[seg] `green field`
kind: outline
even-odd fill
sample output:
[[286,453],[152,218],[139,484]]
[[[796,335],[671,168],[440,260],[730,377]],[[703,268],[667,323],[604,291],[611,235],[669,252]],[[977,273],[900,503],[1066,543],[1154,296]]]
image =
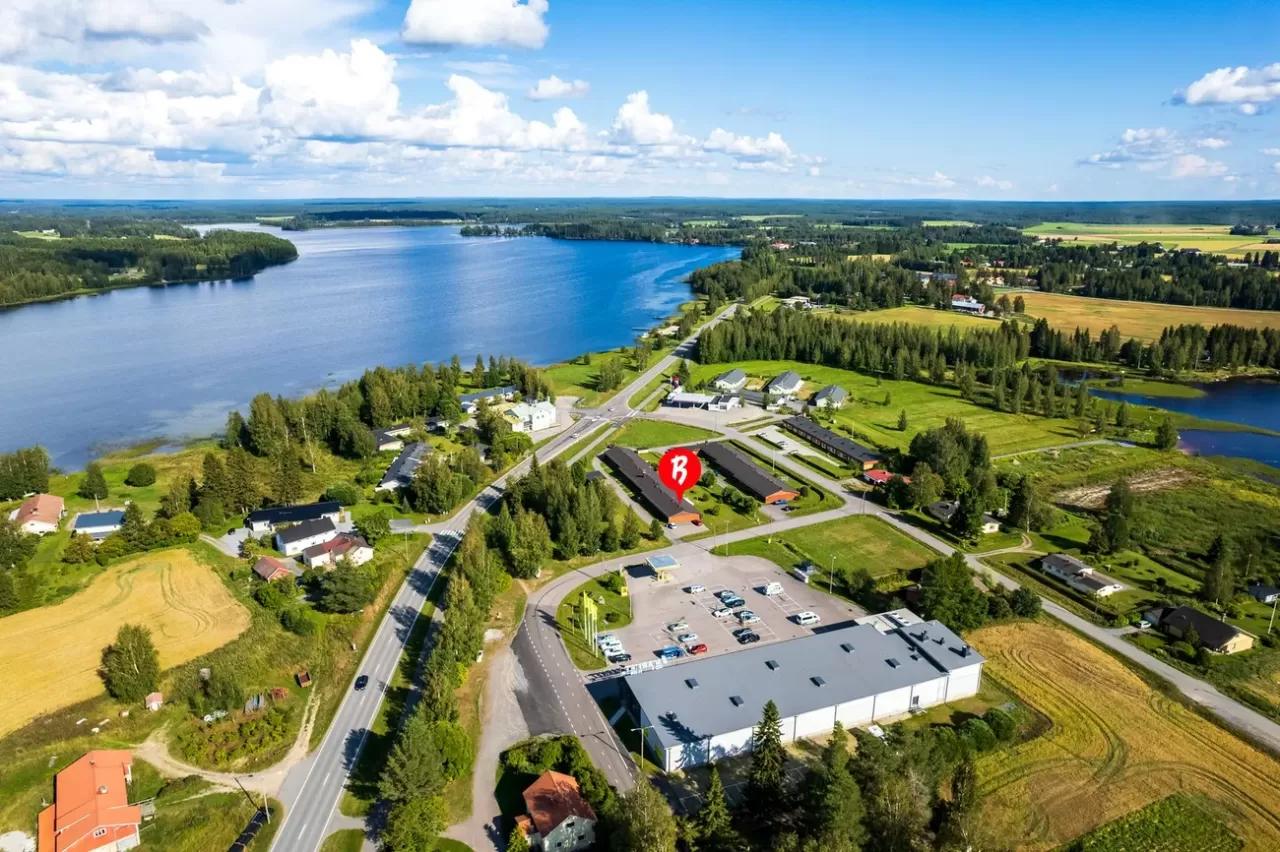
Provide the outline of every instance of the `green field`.
[[363,846],[365,832],[361,829],[342,829],[331,834],[325,839],[319,852],[360,852]]
[[582,407],[596,407],[616,394],[618,390],[602,391],[598,386],[599,365],[611,358],[620,358],[624,368],[620,388],[629,385],[640,374],[634,367],[631,355],[614,352],[592,353],[590,364],[583,364],[576,361],[563,363],[546,368],[544,372],[557,396],[573,396],[579,398],[578,405]]
[[643,418],[631,419],[617,434],[611,442],[617,445],[634,448],[667,447],[694,443],[717,437],[719,433],[696,427],[682,424]]
[[882,324],[902,323],[942,328],[956,327],[962,332],[975,328],[989,330],[996,328],[999,321],[957,312],[917,306],[906,306],[878,311],[856,312],[842,312],[835,315],[839,318],[852,321]]
[[1156,849],[1162,852],[1234,852],[1243,848],[1243,841],[1231,831],[1218,815],[1222,810],[1222,805],[1203,798],[1174,795],[1158,801],[1105,825],[1074,841],[1066,847],[1066,852],[1149,852]]

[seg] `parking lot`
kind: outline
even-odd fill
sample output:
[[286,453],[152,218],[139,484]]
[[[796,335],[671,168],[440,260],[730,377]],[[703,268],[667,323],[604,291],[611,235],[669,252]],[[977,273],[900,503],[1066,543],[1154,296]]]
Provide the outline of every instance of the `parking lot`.
[[[745,609],[754,612],[761,620],[749,626],[764,643],[800,637],[821,629],[845,623],[866,614],[861,608],[811,587],[763,559],[747,556],[717,557],[703,552],[683,557],[680,566],[672,571],[670,580],[659,580],[644,569],[627,578],[633,607],[633,624],[611,632],[621,641],[633,664],[656,660],[660,649],[677,645],[686,650],[691,646],[705,643],[708,655],[731,652],[743,647],[732,634],[744,626],[735,615]],[[735,614],[717,618],[712,613],[723,606],[715,593],[728,590],[736,593],[746,604],[734,610]],[[805,610],[819,615],[819,623],[805,627],[796,623],[795,617]],[[769,596],[760,591],[771,581],[781,584],[783,593]],[[690,632],[698,638],[681,643],[677,636]],[[702,586],[702,590],[691,594],[689,587]]]

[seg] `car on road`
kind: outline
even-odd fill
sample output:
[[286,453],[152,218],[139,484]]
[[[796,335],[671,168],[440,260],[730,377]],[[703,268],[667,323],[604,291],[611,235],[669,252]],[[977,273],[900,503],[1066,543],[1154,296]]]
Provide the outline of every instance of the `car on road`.
[[668,624],[667,627],[668,631],[675,633],[687,630],[689,625],[685,620],[680,620]]
[[612,664],[620,664],[630,662],[632,659],[632,655],[625,653],[619,653],[608,656],[608,662]]
[[676,640],[685,645],[696,642],[698,638],[698,634],[691,632],[680,634]]
[[752,611],[748,610],[743,610],[736,615],[741,624],[746,625],[754,624],[760,622],[760,617]]
[[667,527],[669,529],[673,530],[677,527],[676,526],[673,522],[668,522]]
[[714,610],[710,613],[716,618],[725,618],[733,614],[733,610],[728,607],[722,607]]
[[361,675],[354,681],[354,687],[355,691],[363,691],[367,686],[370,678],[366,675]]
[[792,617],[795,623],[801,626],[809,626],[818,624],[821,618],[815,613],[811,611],[803,611]]
[[688,652],[690,656],[703,654],[708,651],[708,646],[704,643],[699,643],[689,648]]
[[662,659],[674,659],[682,657],[684,653],[679,647],[673,646],[668,646],[657,651],[658,657]]
[[757,634],[753,632],[747,632],[738,637],[738,643],[744,645],[758,643],[762,638]]
[[686,592],[690,594],[696,594],[701,593],[706,591],[705,586],[700,584],[693,584],[686,588]]

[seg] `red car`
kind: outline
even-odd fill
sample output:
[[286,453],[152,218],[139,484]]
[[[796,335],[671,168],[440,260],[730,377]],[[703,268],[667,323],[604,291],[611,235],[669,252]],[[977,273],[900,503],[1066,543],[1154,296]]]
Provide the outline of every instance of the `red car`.
[[700,643],[693,646],[688,649],[688,655],[699,655],[707,652],[709,647],[704,643]]

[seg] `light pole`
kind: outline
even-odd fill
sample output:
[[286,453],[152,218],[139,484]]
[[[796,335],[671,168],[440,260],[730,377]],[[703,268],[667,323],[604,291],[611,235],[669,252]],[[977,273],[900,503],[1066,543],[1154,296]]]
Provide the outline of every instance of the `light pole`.
[[642,726],[631,729],[634,732],[640,732],[639,750],[641,774],[646,776],[646,759],[644,754],[646,741],[645,731],[654,726]]
[[833,587],[834,567],[835,555],[833,554],[831,558],[829,573],[829,595],[833,595]]

